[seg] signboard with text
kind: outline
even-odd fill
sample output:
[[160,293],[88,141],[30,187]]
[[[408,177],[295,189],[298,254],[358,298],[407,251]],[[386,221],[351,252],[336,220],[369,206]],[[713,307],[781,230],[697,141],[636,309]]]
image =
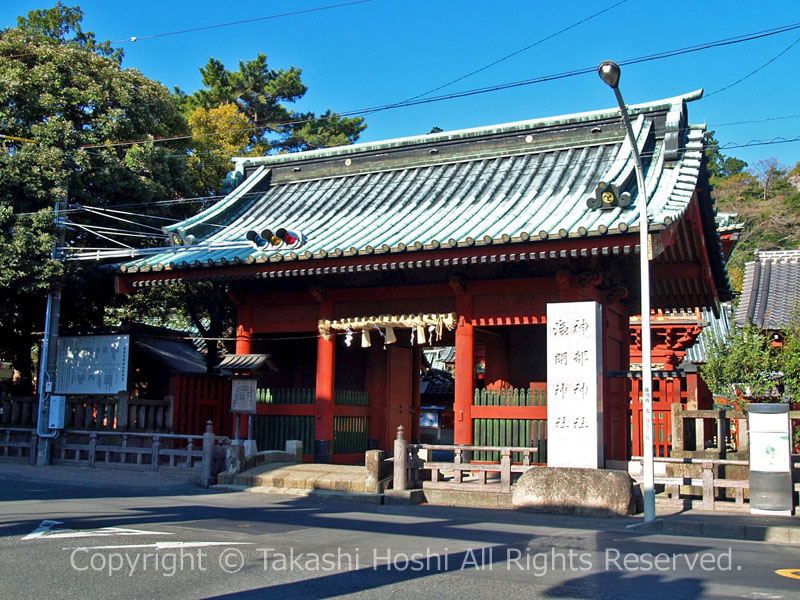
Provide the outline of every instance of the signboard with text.
[[602,382],[602,308],[597,302],[571,302],[567,303],[547,303],[547,374],[548,408],[547,433],[548,439],[547,464],[551,467],[597,468],[603,466]]
[[245,413],[256,414],[257,379],[237,379],[233,378],[231,382],[231,412],[236,413]]
[[128,370],[130,347],[130,335],[98,335],[94,336],[58,337],[55,383],[54,393],[66,395],[76,394],[95,395],[112,395],[127,389]]

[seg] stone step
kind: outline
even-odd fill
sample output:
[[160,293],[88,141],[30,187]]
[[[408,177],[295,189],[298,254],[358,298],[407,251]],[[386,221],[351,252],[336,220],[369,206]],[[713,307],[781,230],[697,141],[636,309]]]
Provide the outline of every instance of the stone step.
[[250,493],[255,493],[309,497],[315,497],[320,498],[377,504],[383,504],[383,494],[339,491],[335,491],[320,489],[294,488],[254,486],[227,484],[219,484],[211,487],[218,489],[223,489],[235,491],[242,491]]
[[319,490],[335,492],[342,492],[365,493],[366,485],[366,469],[362,466],[353,466],[322,464],[311,464],[271,463],[255,467],[236,475],[226,483],[234,485],[264,488],[302,490]]

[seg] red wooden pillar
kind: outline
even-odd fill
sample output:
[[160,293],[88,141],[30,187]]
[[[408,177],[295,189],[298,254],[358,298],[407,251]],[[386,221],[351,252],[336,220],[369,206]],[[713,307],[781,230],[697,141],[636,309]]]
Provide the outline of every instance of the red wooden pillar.
[[455,335],[455,380],[454,403],[454,444],[472,445],[473,439],[473,426],[471,413],[474,391],[474,328],[471,321],[473,305],[472,296],[467,294],[461,294],[456,297],[456,304],[458,319],[458,323]]
[[412,387],[411,420],[410,441],[414,442],[418,442],[420,438],[420,432],[421,394],[421,384],[420,377],[422,361],[422,346],[416,345],[413,350],[412,359]]
[[[252,341],[252,306],[247,300],[243,303],[238,305],[237,318],[238,322],[236,334],[235,354],[253,354]],[[232,421],[238,419],[239,423],[239,433],[242,439],[247,439],[249,431],[247,415],[243,414],[235,415],[231,414]],[[221,407],[221,413],[224,414],[229,409],[229,405]],[[222,426],[222,423],[215,423],[216,428]],[[221,416],[221,421],[228,420]],[[204,423],[200,425],[204,428]]]
[[252,307],[249,302],[238,306],[238,323],[236,337],[236,346],[235,350],[236,354],[252,354]]
[[[333,452],[332,443],[333,439],[335,366],[336,335],[332,332],[331,339],[327,340],[321,336],[318,339],[316,373],[316,418],[314,458],[315,462],[326,463],[332,462]],[[331,319],[333,315],[333,304],[327,301],[320,305],[319,319]]]
[[641,378],[631,378],[631,402],[632,440],[632,456],[642,456],[642,401],[640,396],[641,392]]

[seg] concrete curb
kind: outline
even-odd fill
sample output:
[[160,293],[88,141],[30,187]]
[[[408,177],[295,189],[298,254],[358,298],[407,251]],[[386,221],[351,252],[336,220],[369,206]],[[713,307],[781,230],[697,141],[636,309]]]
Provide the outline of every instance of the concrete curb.
[[665,517],[646,523],[638,523],[626,526],[626,531],[635,532],[695,537],[703,537],[750,541],[759,541],[784,544],[800,544],[800,526],[782,525],[765,525],[741,523],[721,523],[686,517],[673,518]]

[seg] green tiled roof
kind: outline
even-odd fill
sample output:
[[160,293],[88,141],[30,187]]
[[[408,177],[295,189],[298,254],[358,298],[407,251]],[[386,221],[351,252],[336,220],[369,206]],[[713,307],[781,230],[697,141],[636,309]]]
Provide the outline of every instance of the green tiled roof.
[[[605,236],[638,230],[640,201],[630,149],[626,141],[618,108],[530,121],[284,155],[234,159],[237,170],[248,176],[241,185],[218,204],[173,227],[196,237],[196,245],[131,261],[120,268],[128,273],[180,270],[198,266],[255,264],[288,260],[313,266],[314,260],[418,251],[456,247],[507,244],[537,240]],[[681,218],[697,186],[701,166],[704,126],[687,125],[686,102],[701,97],[701,91],[678,97],[629,107],[639,148],[645,164],[652,229],[660,229]],[[251,245],[214,249],[214,245],[245,242],[246,231],[282,227],[301,231],[308,240],[300,249],[263,252]],[[632,194],[631,206],[604,211],[587,208],[586,200],[602,180]]]

